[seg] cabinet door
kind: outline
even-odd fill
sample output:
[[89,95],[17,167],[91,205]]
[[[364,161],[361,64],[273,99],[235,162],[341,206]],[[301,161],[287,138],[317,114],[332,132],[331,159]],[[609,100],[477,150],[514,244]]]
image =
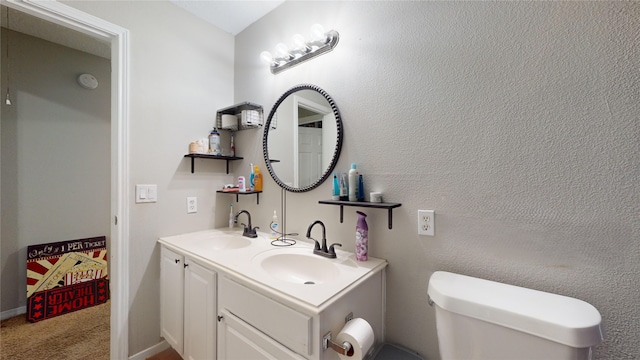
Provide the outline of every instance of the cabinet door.
[[183,315],[184,283],[184,257],[162,246],[161,251],[161,294],[160,298],[161,306],[161,335],[170,345],[175,350],[182,355],[183,353]]
[[306,359],[290,350],[226,310],[222,309],[220,313],[222,317],[219,323],[218,352],[218,358],[228,360],[244,360],[248,359],[257,360],[301,360]]
[[215,359],[216,355],[216,290],[216,276],[215,272],[201,266],[189,258],[186,258],[185,279],[184,348],[184,354],[183,358],[186,360],[210,360]]

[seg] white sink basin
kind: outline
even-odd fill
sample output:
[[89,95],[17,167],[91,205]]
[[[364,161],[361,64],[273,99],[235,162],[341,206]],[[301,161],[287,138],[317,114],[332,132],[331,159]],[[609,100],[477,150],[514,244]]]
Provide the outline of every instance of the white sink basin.
[[266,251],[255,256],[253,260],[254,265],[257,266],[268,275],[279,280],[295,284],[304,284],[309,285],[326,283],[338,279],[340,274],[340,269],[329,259],[313,254],[312,249],[307,249],[294,248],[290,249],[279,249]]
[[190,241],[191,241],[193,245],[200,247],[204,249],[217,250],[223,250],[238,249],[246,247],[252,244],[249,239],[243,237],[231,235],[209,234],[202,234],[193,237]]

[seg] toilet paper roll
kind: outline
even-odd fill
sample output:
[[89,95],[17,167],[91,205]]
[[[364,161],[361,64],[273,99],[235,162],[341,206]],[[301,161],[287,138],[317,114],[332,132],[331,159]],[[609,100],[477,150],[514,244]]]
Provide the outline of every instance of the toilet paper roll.
[[339,345],[346,341],[350,343],[354,350],[353,356],[348,356],[339,354],[340,359],[347,360],[347,359],[356,360],[361,360],[366,355],[373,345],[375,337],[372,327],[367,321],[361,318],[354,318],[346,323],[342,330],[337,334],[336,341]]
[[228,114],[223,114],[221,117],[222,127],[223,129],[232,130],[237,130],[238,126],[238,121],[237,116]]

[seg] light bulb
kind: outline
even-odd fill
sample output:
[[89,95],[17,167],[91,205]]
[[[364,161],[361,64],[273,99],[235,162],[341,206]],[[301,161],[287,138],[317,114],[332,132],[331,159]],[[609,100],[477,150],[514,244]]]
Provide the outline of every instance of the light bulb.
[[295,52],[298,52],[298,55],[303,55],[301,54],[307,53],[311,51],[311,47],[306,43],[304,38],[303,36],[299,34],[295,34],[293,37],[293,42],[295,46]]
[[278,43],[276,46],[276,50],[278,55],[281,57],[289,57],[289,50],[287,46],[283,43]]
[[271,65],[273,62],[273,57],[270,52],[266,51],[262,51],[264,52],[261,52],[260,57],[261,61],[267,64]]
[[327,38],[325,30],[323,26],[319,24],[314,24],[311,28],[311,36],[313,41],[326,41]]
[[295,34],[293,37],[293,43],[295,44],[296,48],[306,48],[306,45],[304,37],[300,34]]

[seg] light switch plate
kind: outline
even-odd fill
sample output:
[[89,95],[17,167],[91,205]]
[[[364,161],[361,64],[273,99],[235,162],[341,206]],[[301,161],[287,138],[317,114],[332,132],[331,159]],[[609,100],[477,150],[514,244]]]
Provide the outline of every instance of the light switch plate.
[[157,185],[153,184],[137,184],[135,189],[136,195],[136,203],[152,203],[157,202]]

